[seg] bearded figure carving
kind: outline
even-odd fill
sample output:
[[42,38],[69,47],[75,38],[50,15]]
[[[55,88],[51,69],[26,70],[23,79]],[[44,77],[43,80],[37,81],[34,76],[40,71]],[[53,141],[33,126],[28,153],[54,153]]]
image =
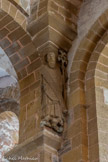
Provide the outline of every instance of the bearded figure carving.
[[64,129],[65,114],[67,113],[66,104],[66,82],[66,68],[67,62],[66,53],[61,51],[59,51],[58,56],[53,52],[49,52],[46,56],[46,65],[43,65],[41,70],[42,82],[42,104],[42,114],[41,127],[47,126],[47,127],[51,128],[55,131],[59,133],[62,133]]

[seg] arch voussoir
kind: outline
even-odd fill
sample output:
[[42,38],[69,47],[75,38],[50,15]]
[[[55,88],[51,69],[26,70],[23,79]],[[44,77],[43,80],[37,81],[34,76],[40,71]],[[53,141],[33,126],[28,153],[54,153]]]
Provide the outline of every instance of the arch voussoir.
[[[88,148],[88,156],[90,161],[94,161],[99,158],[98,128],[97,111],[97,97],[99,100],[99,97],[102,91],[99,90],[99,86],[105,86],[106,82],[101,78],[106,76],[104,75],[106,74],[102,74],[102,72],[107,72],[105,65],[103,65],[105,59],[108,56],[107,51],[108,35],[108,30],[107,32],[108,26],[108,20],[107,16],[108,14],[108,10],[106,10],[98,19],[91,28],[87,34],[81,41],[80,45],[78,47],[74,56],[71,68],[70,81],[70,87],[74,86],[74,88],[70,88],[70,94],[72,94],[73,99],[74,101],[77,97],[79,99],[75,100],[77,101],[76,105],[82,105],[82,103],[80,99],[83,98],[82,100],[84,100],[83,104],[86,108],[87,116],[85,114],[85,129],[86,131],[88,126],[88,131],[86,135],[88,136],[88,141],[89,141],[87,146]],[[94,144],[94,143],[91,144],[90,142],[93,138],[94,136],[96,137],[98,142]],[[75,108],[74,107],[70,101],[72,98],[69,98],[69,106],[70,110]],[[79,94],[79,92],[76,96],[76,93],[78,89],[82,89],[83,93],[84,94]],[[93,152],[94,148],[97,152],[97,156],[92,157]],[[103,56],[99,57],[101,52]],[[71,75],[75,75],[75,78],[71,76]],[[82,87],[81,83],[82,81],[83,85]],[[75,71],[76,72],[76,76],[75,73]],[[99,94],[98,95],[98,96],[95,95]],[[76,67],[75,65],[76,62]],[[85,65],[86,62],[86,67]],[[82,74],[83,71],[83,76]]]
[[[29,109],[28,105],[33,103],[38,102],[39,94],[40,81],[39,70],[41,64],[40,59],[38,55],[38,53],[29,35],[18,23],[18,22],[7,13],[5,11],[1,10],[1,15],[3,16],[0,16],[1,21],[0,26],[0,45],[3,50],[4,50],[11,62],[16,72],[18,79],[18,80],[20,87],[20,95],[21,93],[20,100],[20,107],[21,105],[20,111],[20,115],[22,112],[25,117],[26,115],[28,110],[26,109]],[[20,142],[21,140],[25,140],[31,136],[31,134],[30,134],[27,136],[25,136],[23,131],[22,130],[24,126],[27,131],[28,127],[28,122],[30,121],[29,116],[30,115],[27,115],[26,120],[20,117]],[[33,114],[34,116],[33,118],[35,122],[35,114]],[[35,133],[36,129],[34,126],[34,131]],[[25,111],[22,110],[25,109]],[[39,77],[36,76],[38,75]]]

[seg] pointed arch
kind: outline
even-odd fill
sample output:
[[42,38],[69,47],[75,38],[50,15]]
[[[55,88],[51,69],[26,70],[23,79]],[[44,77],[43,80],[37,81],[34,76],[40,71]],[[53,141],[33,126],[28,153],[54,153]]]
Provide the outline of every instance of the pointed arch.
[[[85,145],[82,141],[82,146],[85,146],[86,152],[88,149],[88,155],[87,155],[90,161],[97,160],[98,160],[100,155],[98,136],[97,116],[96,111],[97,111],[96,102],[96,90],[95,92],[96,83],[99,84],[98,80],[94,78],[96,74],[95,68],[99,68],[98,61],[99,57],[100,59],[100,53],[103,51],[101,50],[106,51],[106,47],[105,47],[108,41],[108,36],[107,32],[108,26],[108,20],[107,16],[108,14],[108,10],[106,10],[98,19],[91,28],[85,37],[81,40],[80,44],[77,49],[73,59],[71,70],[70,79],[70,87],[69,106],[69,111],[75,111],[79,104],[80,109],[79,111],[82,112],[81,118],[83,122],[83,126],[86,128],[81,131],[83,133],[82,138],[84,137],[86,140],[87,136],[88,138],[89,143]],[[94,155],[94,149],[95,150],[95,154],[97,155]],[[89,121],[89,119],[90,115],[91,117]],[[94,142],[93,140],[98,140]],[[88,131],[87,133],[87,129],[88,127]],[[96,138],[94,139],[94,135]],[[78,113],[78,109],[77,112]]]

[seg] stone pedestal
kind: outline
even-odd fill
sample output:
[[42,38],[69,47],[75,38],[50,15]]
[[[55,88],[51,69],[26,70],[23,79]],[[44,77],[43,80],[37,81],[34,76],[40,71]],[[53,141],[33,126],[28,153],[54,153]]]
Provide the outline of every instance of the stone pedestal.
[[61,141],[61,137],[56,134],[57,133],[52,132],[46,128],[43,129],[45,130],[43,130],[35,136],[29,139],[25,142],[15,147],[12,151],[8,152],[5,156],[5,158],[11,162],[16,161],[16,162],[20,162],[24,161],[29,162],[35,161],[36,162],[57,162],[58,160],[58,150],[60,149]]

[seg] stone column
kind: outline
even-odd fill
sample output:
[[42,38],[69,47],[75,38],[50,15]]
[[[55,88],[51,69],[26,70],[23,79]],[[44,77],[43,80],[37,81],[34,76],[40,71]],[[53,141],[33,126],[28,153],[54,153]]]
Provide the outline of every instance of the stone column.
[[[28,20],[28,25],[27,29],[31,37],[41,59],[42,64],[43,64],[42,59],[44,55],[50,52],[58,53],[58,49],[61,49],[65,51],[68,51],[72,45],[72,41],[76,38],[76,25],[72,22],[68,20],[71,19],[72,13],[67,12],[67,11],[63,8],[68,6],[73,7],[73,10],[72,11],[76,12],[75,5],[74,8],[71,4],[71,3],[67,1],[63,2],[63,4],[55,3],[50,0],[40,1],[36,0],[32,0],[34,1],[31,1],[31,7],[30,16]],[[13,150],[7,154],[6,153],[6,158],[12,161],[12,159],[10,159],[15,157],[16,162],[19,161],[23,160],[23,158],[36,158],[35,161],[38,162],[58,162],[58,151],[60,148],[62,139],[60,135],[49,128],[44,127],[43,129],[36,129],[39,131],[34,131],[31,137],[24,142],[21,140],[19,145]],[[41,100],[39,100],[39,104],[34,106],[39,109],[38,113],[39,112],[38,116],[41,116],[41,111],[40,111],[42,106],[41,104]],[[31,130],[30,126],[29,126],[27,131]],[[37,96],[41,96],[40,91]],[[30,159],[26,159],[27,162]],[[32,125],[32,120],[31,122],[31,127]]]
[[61,137],[57,135],[57,134],[53,132],[53,133],[46,128],[44,130],[38,133],[37,134],[36,136],[31,138],[25,142],[15,147],[12,151],[8,152],[5,156],[5,158],[11,162],[11,161],[15,160],[16,162],[20,162],[24,161],[29,162],[29,161],[42,162],[54,162],[58,161],[58,149],[60,149]]

